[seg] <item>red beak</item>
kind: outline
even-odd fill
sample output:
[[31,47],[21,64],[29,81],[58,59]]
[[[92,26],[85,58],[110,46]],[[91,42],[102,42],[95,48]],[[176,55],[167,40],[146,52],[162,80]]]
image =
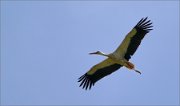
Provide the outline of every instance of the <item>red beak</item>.
[[91,54],[89,55],[96,54],[97,54],[97,52],[93,52],[88,54]]

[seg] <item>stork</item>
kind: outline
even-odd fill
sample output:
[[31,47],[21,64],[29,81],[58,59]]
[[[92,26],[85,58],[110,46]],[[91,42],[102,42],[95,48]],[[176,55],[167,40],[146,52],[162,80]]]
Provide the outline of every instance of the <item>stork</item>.
[[147,20],[147,16],[146,18],[142,18],[135,26],[126,36],[122,42],[119,46],[113,53],[107,54],[104,53],[99,51],[91,53],[89,54],[94,54],[101,55],[107,57],[105,60],[95,65],[87,72],[78,79],[78,82],[80,82],[79,88],[80,87],[82,86],[82,88],[87,90],[89,88],[90,90],[93,84],[93,87],[95,83],[99,80],[108,75],[109,75],[117,70],[121,67],[124,66],[130,70],[132,70],[140,74],[141,74],[141,72],[135,69],[135,65],[133,63],[129,62],[129,60],[133,54],[134,54],[141,42],[145,35],[151,31],[153,26],[150,24],[152,24],[151,20]]

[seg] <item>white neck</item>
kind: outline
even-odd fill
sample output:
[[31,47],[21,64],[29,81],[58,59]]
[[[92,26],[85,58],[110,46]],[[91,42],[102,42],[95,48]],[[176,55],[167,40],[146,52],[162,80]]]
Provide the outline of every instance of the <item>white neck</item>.
[[104,56],[109,57],[109,55],[101,52],[97,55],[101,55]]

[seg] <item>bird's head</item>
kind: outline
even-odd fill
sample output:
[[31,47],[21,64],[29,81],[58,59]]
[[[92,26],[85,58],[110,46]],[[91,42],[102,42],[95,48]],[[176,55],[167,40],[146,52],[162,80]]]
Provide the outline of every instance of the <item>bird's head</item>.
[[95,52],[89,53],[90,55],[95,54],[102,55],[103,53],[99,51],[97,51]]

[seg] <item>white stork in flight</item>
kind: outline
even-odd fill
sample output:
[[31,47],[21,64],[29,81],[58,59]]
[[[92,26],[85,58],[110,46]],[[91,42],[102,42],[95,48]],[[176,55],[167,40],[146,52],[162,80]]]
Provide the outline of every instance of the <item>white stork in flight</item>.
[[81,86],[87,90],[89,88],[90,90],[93,84],[93,87],[95,83],[102,78],[114,72],[120,68],[120,67],[125,66],[125,67],[138,73],[141,74],[141,72],[135,69],[135,67],[133,63],[129,62],[129,60],[133,54],[134,54],[141,42],[141,41],[148,32],[152,30],[151,27],[154,27],[150,24],[152,24],[151,20],[147,20],[147,16],[146,18],[142,18],[132,30],[127,34],[125,38],[117,49],[112,53],[108,54],[104,54],[104,53],[99,51],[91,53],[89,54],[96,54],[100,55],[105,56],[108,58],[106,59],[98,64],[97,64],[94,66],[86,73],[79,78],[78,82],[81,82],[79,87],[81,87]]

